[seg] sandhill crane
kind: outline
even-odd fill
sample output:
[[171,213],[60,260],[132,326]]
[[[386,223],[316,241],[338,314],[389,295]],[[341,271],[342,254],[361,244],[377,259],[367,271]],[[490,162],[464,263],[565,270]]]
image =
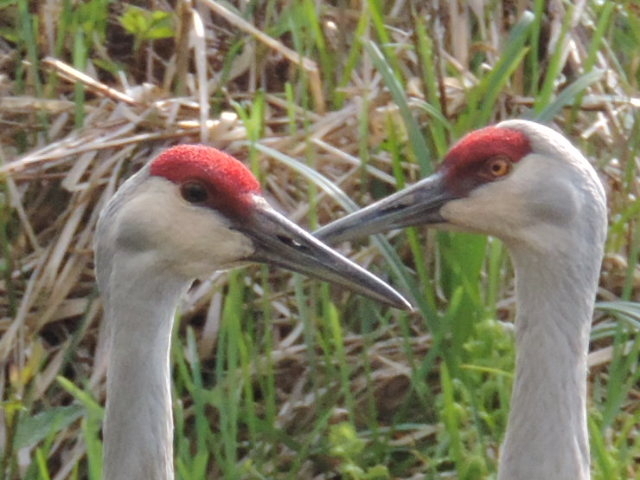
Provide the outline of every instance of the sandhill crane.
[[586,480],[590,478],[586,402],[586,381],[589,334],[607,227],[605,191],[592,166],[568,140],[550,128],[529,121],[512,120],[471,132],[452,148],[435,174],[405,189],[325,226],[316,233],[323,240],[333,242],[398,228],[428,224],[496,236],[505,242],[515,266],[517,303],[516,334],[517,359],[510,414],[499,465],[499,480]]
[[360,293],[401,308],[409,307],[408,303],[393,289],[334,251],[272,209],[261,195],[258,181],[242,163],[227,154],[206,146],[182,145],[166,150],[123,184],[101,213],[96,234],[96,264],[98,285],[103,297],[110,342],[110,354],[107,373],[107,398],[104,428],[104,480],[165,480],[173,478],[173,426],[171,406],[169,352],[171,331],[177,302],[195,278],[248,261],[265,262],[340,284]]

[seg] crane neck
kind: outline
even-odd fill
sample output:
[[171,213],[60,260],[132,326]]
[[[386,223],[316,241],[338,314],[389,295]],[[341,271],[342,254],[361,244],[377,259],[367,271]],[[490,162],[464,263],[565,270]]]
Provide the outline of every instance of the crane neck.
[[543,253],[525,249],[510,248],[515,265],[518,312],[516,323],[516,341],[517,345],[516,370],[507,430],[500,461],[499,480],[586,480],[590,479],[586,400],[587,396],[586,379],[589,335],[603,247],[595,245],[587,257],[584,252]]
[[184,279],[172,278],[158,267],[136,268],[135,262],[125,261],[116,254],[113,260],[109,289],[106,295],[105,311],[111,338],[111,346],[107,377],[106,415],[104,425],[104,480],[140,480],[144,479],[173,480],[173,428],[169,358],[171,334],[175,309],[180,297],[189,285]]

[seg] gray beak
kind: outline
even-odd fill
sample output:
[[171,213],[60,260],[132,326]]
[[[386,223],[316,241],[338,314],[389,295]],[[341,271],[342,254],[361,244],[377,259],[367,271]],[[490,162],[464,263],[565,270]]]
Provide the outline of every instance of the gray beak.
[[317,230],[314,234],[317,238],[330,244],[366,236],[390,230],[413,226],[428,224],[447,223],[440,213],[441,207],[449,201],[458,198],[445,188],[443,173],[438,172],[400,191],[337,220]]
[[265,201],[257,196],[254,210],[249,218],[234,225],[235,229],[250,237],[255,244],[255,252],[245,260],[275,265],[343,286],[363,295],[401,309],[411,310],[412,306],[406,299],[390,286],[361,267],[341,255],[277,212]]

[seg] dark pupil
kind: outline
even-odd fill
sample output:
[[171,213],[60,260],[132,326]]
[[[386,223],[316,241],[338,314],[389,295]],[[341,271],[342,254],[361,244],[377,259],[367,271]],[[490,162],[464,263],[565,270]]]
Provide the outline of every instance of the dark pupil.
[[194,182],[190,182],[183,185],[181,191],[183,198],[187,201],[191,203],[201,203],[207,200],[208,194],[206,188],[202,184]]

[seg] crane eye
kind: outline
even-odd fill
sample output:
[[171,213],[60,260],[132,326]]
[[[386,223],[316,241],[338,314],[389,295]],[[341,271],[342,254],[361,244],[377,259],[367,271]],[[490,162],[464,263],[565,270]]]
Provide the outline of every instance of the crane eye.
[[497,156],[490,159],[489,160],[486,165],[486,171],[490,177],[495,178],[505,177],[504,176],[511,172],[512,168],[512,163],[510,159],[504,156]]
[[209,194],[207,189],[201,182],[195,181],[187,181],[181,185],[180,191],[182,196],[186,201],[190,203],[197,204],[203,203],[208,200]]

